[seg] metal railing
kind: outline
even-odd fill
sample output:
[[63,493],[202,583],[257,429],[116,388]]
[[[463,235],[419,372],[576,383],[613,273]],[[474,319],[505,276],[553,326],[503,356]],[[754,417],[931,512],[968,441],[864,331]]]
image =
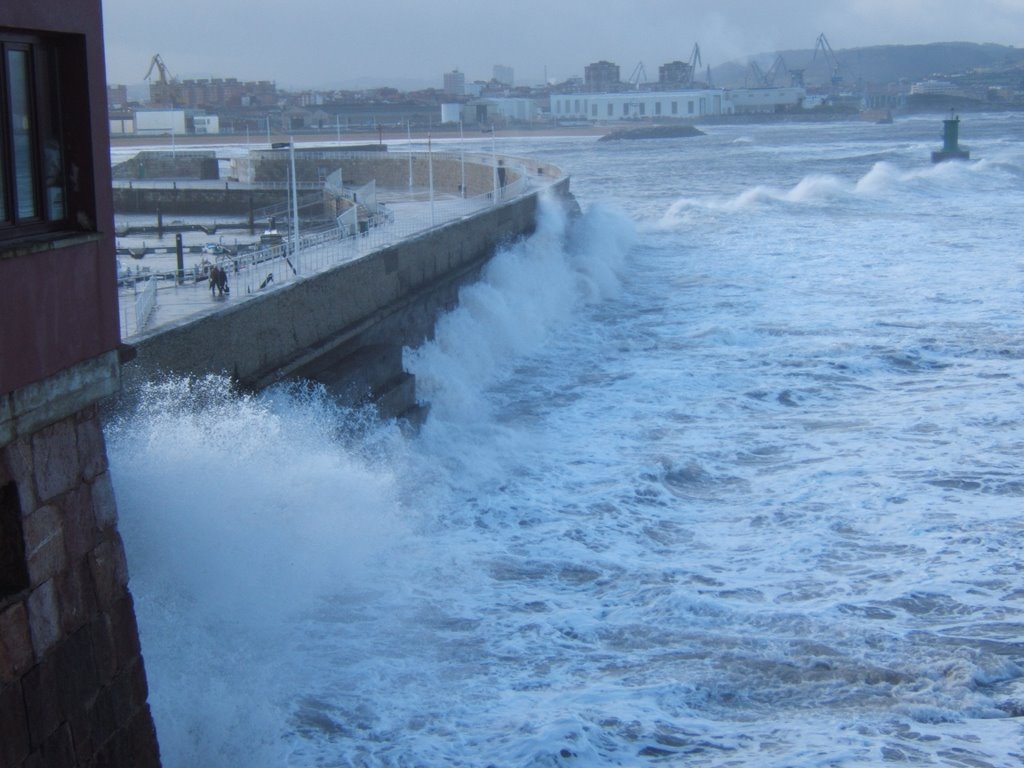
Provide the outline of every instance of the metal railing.
[[140,329],[144,329],[151,317],[156,306],[157,296],[157,280],[152,277],[145,282],[144,289],[135,296],[135,317],[136,327]]
[[[429,190],[420,189],[379,205],[378,212],[360,225],[353,235],[350,228],[334,226],[302,232],[297,244],[293,235],[284,234],[281,242],[233,255],[217,255],[215,264],[227,271],[230,303],[268,291],[361,257],[411,237],[474,215],[497,204],[515,199],[530,190],[531,179],[525,168],[506,165],[517,170],[518,179],[497,190],[469,198],[431,195]],[[143,291],[138,291],[135,281],[125,280],[119,292],[122,304],[134,296],[137,309],[134,316],[121,312],[121,338],[129,338],[167,322],[216,311],[224,306],[224,301],[210,291],[207,279],[210,263],[185,269],[180,275],[175,269],[151,274]]]

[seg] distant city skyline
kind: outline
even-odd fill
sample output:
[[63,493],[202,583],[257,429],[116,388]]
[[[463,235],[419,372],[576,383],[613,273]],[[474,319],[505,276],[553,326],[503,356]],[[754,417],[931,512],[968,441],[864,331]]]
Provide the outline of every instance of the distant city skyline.
[[108,81],[133,85],[142,81],[153,55],[159,53],[176,78],[235,77],[241,80],[272,80],[283,88],[443,87],[443,74],[457,69],[470,81],[491,79],[496,63],[513,68],[517,86],[582,76],[585,65],[601,60],[615,61],[627,75],[641,61],[649,73],[668,61],[688,58],[695,43],[700,45],[705,65],[713,66],[775,50],[811,49],[822,31],[836,50],[877,45],[959,41],[1016,45],[1024,39],[1024,0],[849,0],[843,3],[817,3],[806,0],[688,0],[605,0],[599,3],[570,0],[492,4],[459,0],[439,0],[429,3],[395,0],[385,5],[357,4],[342,6],[322,0],[292,0],[286,7],[257,0],[181,1],[174,3],[139,3],[134,0],[103,0]]

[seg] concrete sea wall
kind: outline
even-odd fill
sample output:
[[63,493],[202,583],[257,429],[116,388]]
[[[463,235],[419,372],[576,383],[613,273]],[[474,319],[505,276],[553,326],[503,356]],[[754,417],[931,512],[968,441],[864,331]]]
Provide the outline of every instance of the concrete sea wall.
[[[164,374],[196,375],[226,373],[245,387],[258,388],[294,375],[308,375],[319,359],[352,357],[370,345],[399,346],[415,344],[431,334],[436,313],[452,302],[458,284],[472,276],[500,245],[533,232],[540,190],[535,191],[370,254],[260,296],[254,296],[218,312],[132,339],[138,357],[121,371],[127,391],[142,382]],[[547,179],[559,179],[545,186],[546,193],[570,199],[568,178],[553,175],[557,169],[546,168]]]

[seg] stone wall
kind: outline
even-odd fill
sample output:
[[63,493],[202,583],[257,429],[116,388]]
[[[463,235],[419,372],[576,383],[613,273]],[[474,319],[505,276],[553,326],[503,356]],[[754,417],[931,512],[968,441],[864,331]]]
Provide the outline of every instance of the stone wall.
[[231,182],[223,182],[216,187],[162,186],[147,186],[143,184],[133,184],[129,187],[120,186],[113,189],[114,208],[117,213],[154,213],[158,210],[167,215],[233,216],[244,220],[251,212],[271,206],[283,205],[287,200],[287,191],[274,189],[257,189],[240,186]]
[[61,393],[54,393],[53,381],[32,385],[40,391],[8,395],[0,414],[0,496],[0,767],[62,768],[76,766],[160,766],[156,737],[147,699],[147,688],[122,543],[116,527],[117,513],[100,422],[95,404],[97,386],[109,393],[117,384],[116,357],[61,381]]
[[114,179],[127,180],[158,179],[218,179],[219,173],[216,152],[207,150],[184,150],[166,151],[141,151],[134,157],[113,166],[112,173]]

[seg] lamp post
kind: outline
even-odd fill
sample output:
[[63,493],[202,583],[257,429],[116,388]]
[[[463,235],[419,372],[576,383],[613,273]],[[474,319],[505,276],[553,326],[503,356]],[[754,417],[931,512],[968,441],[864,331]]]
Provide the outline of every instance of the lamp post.
[[297,192],[297,181],[294,150],[294,140],[290,136],[289,147],[291,178],[291,201],[293,217],[293,232],[294,242],[292,252],[294,254],[299,250],[299,222]]
[[413,161],[411,137],[411,121],[407,119],[407,132],[408,154],[408,181],[409,189],[412,190],[413,186]]
[[433,176],[432,153],[431,135],[428,131],[428,162],[429,184],[430,216],[430,222],[432,228],[435,224],[434,209],[434,195]]
[[493,121],[491,125],[492,145],[492,163],[493,167],[492,172],[493,198],[492,202],[494,206],[498,204],[499,191],[498,180],[498,169],[496,151],[496,141]]
[[[299,226],[297,196],[297,182],[295,170],[294,149],[294,140],[287,142],[275,142],[271,144],[271,149],[289,149],[290,171],[288,185],[290,189],[289,205],[292,215],[292,225],[291,252],[292,256],[297,252],[299,240]],[[297,275],[297,271],[292,262],[288,260],[286,255],[286,260],[293,273]]]

